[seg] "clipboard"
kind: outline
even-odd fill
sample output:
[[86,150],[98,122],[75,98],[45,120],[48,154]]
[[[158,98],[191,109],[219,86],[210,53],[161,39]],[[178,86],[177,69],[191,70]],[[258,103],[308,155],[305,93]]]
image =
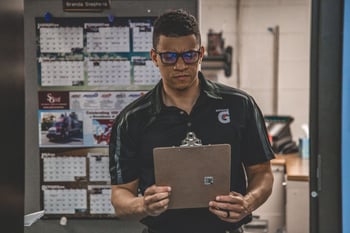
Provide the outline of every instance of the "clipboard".
[[153,149],[153,153],[155,173],[155,179],[156,185],[162,186],[167,185],[172,187],[169,209],[192,208],[208,208],[210,200],[215,200],[216,195],[227,195],[230,191],[231,157],[231,148],[229,144],[224,144],[202,145],[193,132],[189,132],[183,141],[183,145],[176,147],[158,147]]

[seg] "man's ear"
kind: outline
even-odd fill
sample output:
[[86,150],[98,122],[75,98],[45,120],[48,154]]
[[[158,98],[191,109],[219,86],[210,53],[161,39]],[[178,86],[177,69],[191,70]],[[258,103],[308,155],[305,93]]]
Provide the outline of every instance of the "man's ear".
[[157,56],[155,49],[152,48],[150,52],[150,56],[155,66],[158,67],[158,63]]
[[201,54],[200,52],[199,65],[201,63],[204,56],[205,50],[204,46],[201,46],[200,50]]

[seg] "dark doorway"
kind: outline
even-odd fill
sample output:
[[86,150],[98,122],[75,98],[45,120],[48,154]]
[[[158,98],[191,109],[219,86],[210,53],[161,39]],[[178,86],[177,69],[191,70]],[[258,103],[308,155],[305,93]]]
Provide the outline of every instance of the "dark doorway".
[[23,0],[2,0],[0,3],[0,26],[1,30],[0,37],[0,61],[1,115],[1,144],[0,181],[1,179],[0,188],[0,209],[1,227],[6,232],[23,232],[24,225],[23,221],[24,209],[24,115],[24,55]]

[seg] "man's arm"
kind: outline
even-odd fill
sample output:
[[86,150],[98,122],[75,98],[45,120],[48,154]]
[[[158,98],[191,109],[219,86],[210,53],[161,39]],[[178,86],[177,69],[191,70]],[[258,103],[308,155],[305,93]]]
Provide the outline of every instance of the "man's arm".
[[218,217],[224,221],[233,222],[237,222],[244,218],[261,205],[267,200],[270,195],[272,191],[273,181],[273,175],[271,169],[271,165],[269,161],[264,163],[246,167],[246,171],[248,180],[247,194],[244,196],[238,193],[234,192],[230,192],[230,194],[225,196],[217,196],[215,201],[211,201],[209,204],[211,212],[218,216]]
[[272,172],[271,167],[270,161],[260,164],[247,167],[246,168],[248,183],[247,193],[244,197],[245,204],[244,208],[250,212],[250,213],[255,210],[265,202],[271,194],[272,190],[274,177]]
[[120,218],[139,220],[149,215],[156,216],[160,214],[166,210],[168,206],[170,193],[171,189],[167,186],[156,186],[154,185],[146,189],[144,196],[138,196],[137,193],[139,180],[134,180],[132,182],[120,185],[112,185],[111,202],[115,210],[116,216]]

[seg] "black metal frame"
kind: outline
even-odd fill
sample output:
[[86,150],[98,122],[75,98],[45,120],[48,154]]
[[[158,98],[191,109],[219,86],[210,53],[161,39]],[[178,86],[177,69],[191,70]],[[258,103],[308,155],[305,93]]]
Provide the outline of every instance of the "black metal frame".
[[343,7],[344,0],[336,0],[332,1],[320,0],[312,0],[312,7],[311,50],[311,62],[310,73],[311,77],[310,90],[310,198],[310,232],[315,233],[342,232],[341,203],[341,110],[342,51]]

